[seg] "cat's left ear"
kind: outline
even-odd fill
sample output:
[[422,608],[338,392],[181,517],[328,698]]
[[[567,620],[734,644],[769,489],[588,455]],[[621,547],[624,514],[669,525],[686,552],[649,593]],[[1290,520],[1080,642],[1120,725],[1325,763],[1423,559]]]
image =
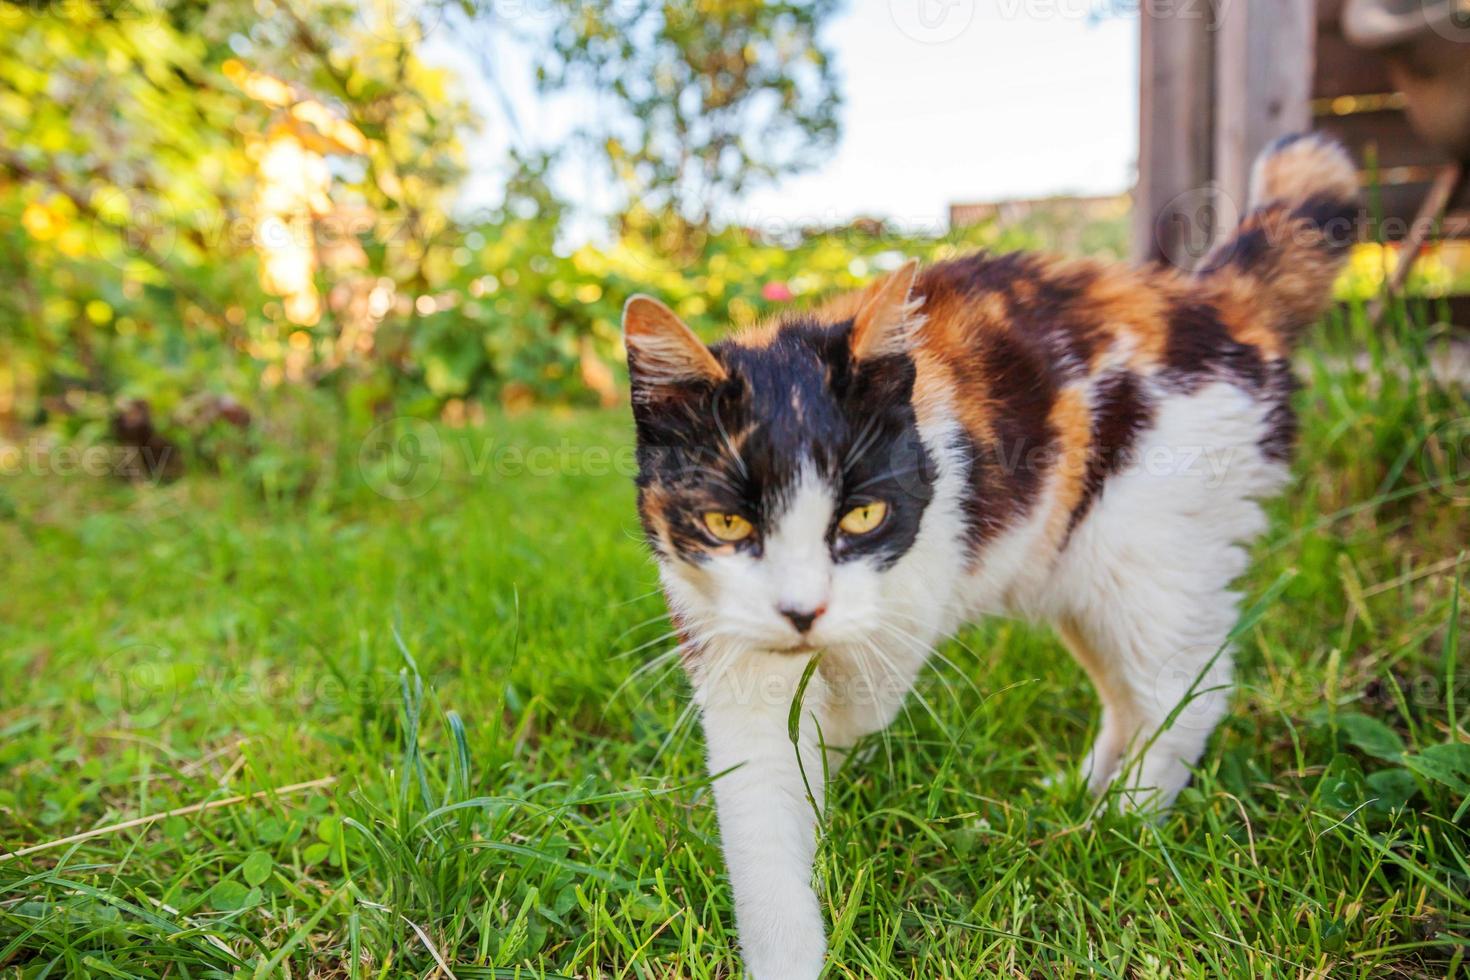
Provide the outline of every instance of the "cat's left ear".
[[919,266],[918,259],[911,259],[898,269],[870,285],[863,296],[854,324],[851,340],[851,350],[854,360],[860,361],[864,359],[908,352],[913,333],[923,321],[921,310],[923,299],[912,294]]

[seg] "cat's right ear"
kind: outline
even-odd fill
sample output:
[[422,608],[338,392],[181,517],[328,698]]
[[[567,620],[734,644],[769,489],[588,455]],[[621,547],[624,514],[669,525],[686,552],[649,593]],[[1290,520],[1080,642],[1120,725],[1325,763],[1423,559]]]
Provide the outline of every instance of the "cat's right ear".
[[664,388],[699,383],[715,384],[728,378],[727,372],[711,352],[673,311],[655,299],[642,294],[632,296],[625,305],[623,315],[623,332],[635,397]]
[[910,259],[893,272],[871,284],[865,292],[855,319],[850,343],[853,357],[857,361],[907,352],[914,333],[924,321],[921,298],[913,295],[919,264],[918,259]]

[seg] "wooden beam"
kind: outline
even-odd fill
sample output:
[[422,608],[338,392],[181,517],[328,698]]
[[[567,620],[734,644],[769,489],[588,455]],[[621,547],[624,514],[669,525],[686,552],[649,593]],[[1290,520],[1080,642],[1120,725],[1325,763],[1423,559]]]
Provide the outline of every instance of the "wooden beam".
[[1334,28],[1323,28],[1316,36],[1313,76],[1313,99],[1335,98],[1346,95],[1362,95],[1394,92],[1396,88],[1390,76],[1387,61],[1377,52],[1365,50],[1353,45]]
[[1390,109],[1344,115],[1321,115],[1316,118],[1314,128],[1341,141],[1352,154],[1361,169],[1367,170],[1371,165],[1380,170],[1407,167],[1441,167],[1453,161],[1448,155],[1425,142],[1412,128],[1403,110]]
[[1258,153],[1273,140],[1289,133],[1307,131],[1311,125],[1310,101],[1313,77],[1316,24],[1315,0],[1219,0],[1219,22],[1215,63],[1216,102],[1214,175],[1224,196],[1239,209],[1245,209],[1250,170]]
[[1140,99],[1138,179],[1134,198],[1133,255],[1136,262],[1163,261],[1189,267],[1209,247],[1198,231],[1199,192],[1209,184],[1213,146],[1213,20],[1209,3],[1144,3],[1140,15]]

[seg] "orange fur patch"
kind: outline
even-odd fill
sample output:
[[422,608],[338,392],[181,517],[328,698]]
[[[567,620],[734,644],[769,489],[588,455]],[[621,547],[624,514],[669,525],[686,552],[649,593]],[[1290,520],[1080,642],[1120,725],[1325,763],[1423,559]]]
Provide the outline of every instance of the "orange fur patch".
[[1082,499],[1092,444],[1092,416],[1087,389],[1084,385],[1074,385],[1062,390],[1053,406],[1048,421],[1057,434],[1058,442],[1049,482],[1047,529],[1047,538],[1053,547],[1059,546],[1064,537],[1070,516]]
[[1122,351],[1127,351],[1125,361],[1129,368],[1144,374],[1150,373],[1161,365],[1168,337],[1167,313],[1168,303],[1158,279],[1141,270],[1102,266],[1099,275],[1087,291],[1083,301],[1101,317],[1101,330],[1112,338],[1113,344],[1095,350],[1090,367],[1095,369]]
[[771,319],[743,329],[731,335],[728,339],[730,343],[749,349],[760,349],[770,346],[779,335],[782,326],[780,319]]

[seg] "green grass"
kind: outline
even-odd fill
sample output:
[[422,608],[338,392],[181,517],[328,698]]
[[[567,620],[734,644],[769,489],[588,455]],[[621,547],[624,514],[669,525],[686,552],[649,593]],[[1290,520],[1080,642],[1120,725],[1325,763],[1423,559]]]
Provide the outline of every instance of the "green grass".
[[[234,471],[159,487],[25,472],[0,481],[0,852],[202,803],[245,798],[0,861],[0,976],[392,976],[454,976],[727,977],[737,972],[730,900],[686,685],[671,661],[628,679],[669,645],[653,568],[640,541],[626,466],[630,423],[619,414],[499,419],[483,431],[438,431],[406,446],[443,466],[412,500],[379,496],[384,470],[348,436],[322,452],[270,450]],[[1092,810],[1081,790],[1043,785],[1087,746],[1096,706],[1084,678],[1050,634],[1016,623],[981,624],[946,646],[908,714],[832,781],[817,872],[832,931],[832,977],[1454,975],[1470,937],[1470,879],[1466,555],[1470,532],[1470,404],[1425,372],[1425,329],[1339,324],[1319,330],[1303,355],[1303,440],[1296,484],[1279,503],[1244,586],[1259,612],[1240,634],[1242,686],[1192,785],[1159,823]]]

